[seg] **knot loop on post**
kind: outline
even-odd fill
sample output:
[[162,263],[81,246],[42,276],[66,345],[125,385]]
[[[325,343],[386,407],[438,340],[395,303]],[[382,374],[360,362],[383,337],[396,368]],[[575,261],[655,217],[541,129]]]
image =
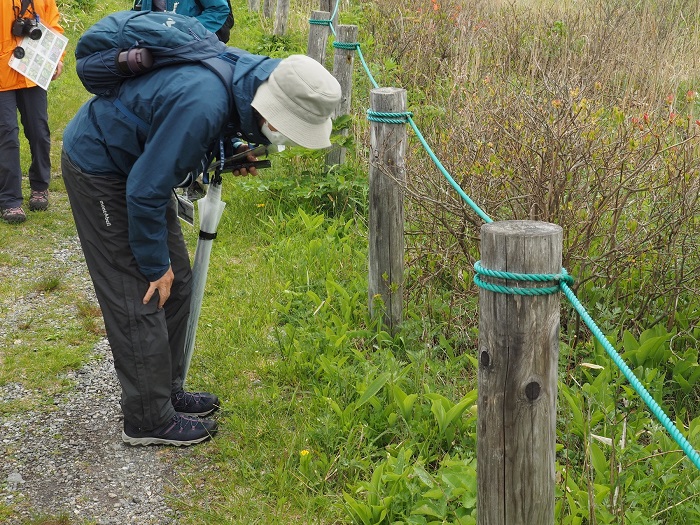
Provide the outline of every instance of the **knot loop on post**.
[[[500,271],[490,270],[482,267],[479,260],[474,265],[475,274],[473,279],[475,284],[479,287],[496,293],[500,293],[512,295],[525,295],[534,296],[554,294],[559,291],[561,282],[569,285],[573,284],[573,279],[563,267],[560,274],[522,274]],[[504,286],[485,282],[479,278],[479,275],[497,279],[531,282],[546,282],[557,281],[560,285],[538,288],[521,288]]]
[[331,20],[310,19],[309,20],[310,25],[322,25],[331,26],[332,24],[332,20]]
[[333,41],[332,44],[334,48],[348,50],[355,50],[359,49],[361,43],[357,42],[345,42]]
[[389,113],[391,112],[378,112],[371,110],[367,110],[367,116],[368,120],[375,122],[379,122],[391,124],[403,124],[407,123],[410,117],[412,117],[412,112]]

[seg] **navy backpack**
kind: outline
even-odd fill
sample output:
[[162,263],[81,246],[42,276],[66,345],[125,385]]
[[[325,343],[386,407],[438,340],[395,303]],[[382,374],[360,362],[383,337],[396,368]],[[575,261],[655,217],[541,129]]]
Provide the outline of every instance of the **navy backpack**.
[[200,62],[219,75],[223,82],[230,84],[230,67],[222,69],[221,60],[231,61],[228,56],[223,55],[236,50],[223,44],[215,34],[207,31],[196,18],[171,13],[144,11],[119,11],[107,16],[90,27],[78,40],[75,51],[77,73],[86,90],[97,95],[110,95],[126,78],[146,73],[156,68],[180,63]]

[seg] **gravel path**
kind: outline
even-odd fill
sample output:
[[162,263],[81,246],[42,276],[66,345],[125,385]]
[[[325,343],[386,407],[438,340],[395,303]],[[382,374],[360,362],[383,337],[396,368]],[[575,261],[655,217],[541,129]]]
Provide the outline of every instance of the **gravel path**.
[[[37,515],[69,515],[72,523],[83,523],[84,519],[99,524],[169,525],[177,523],[177,513],[169,507],[166,493],[174,487],[173,465],[177,458],[187,454],[189,450],[160,447],[130,447],[121,442],[122,417],[119,405],[119,388],[108,343],[102,339],[94,349],[95,359],[79,370],[64,375],[75,386],[54,397],[52,408],[39,412],[27,412],[9,415],[0,413],[0,503],[13,507],[18,512],[6,525],[18,525]],[[82,276],[77,285],[92,290],[77,239],[71,239],[65,246],[56,246],[56,266],[72,274]],[[26,391],[18,382],[0,386],[0,400],[13,401],[36,398],[37,393]],[[28,296],[14,303],[1,324],[7,325],[40,302],[37,297]]]

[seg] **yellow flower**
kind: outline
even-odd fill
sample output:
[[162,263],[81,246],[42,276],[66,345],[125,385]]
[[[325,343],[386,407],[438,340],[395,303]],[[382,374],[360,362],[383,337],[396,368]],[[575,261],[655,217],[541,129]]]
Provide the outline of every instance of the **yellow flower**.
[[303,458],[303,456],[307,456],[309,453],[309,451],[305,449],[300,451],[300,454]]

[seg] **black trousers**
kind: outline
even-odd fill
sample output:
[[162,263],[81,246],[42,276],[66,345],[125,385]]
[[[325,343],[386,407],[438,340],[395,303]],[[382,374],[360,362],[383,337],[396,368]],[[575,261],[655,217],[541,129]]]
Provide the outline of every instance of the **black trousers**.
[[158,292],[146,306],[141,302],[149,287],[149,281],[139,270],[129,245],[126,200],[126,180],[118,177],[95,176],[81,172],[63,152],[62,157],[62,172],[81,244],[89,271],[102,312],[122,392],[121,405],[125,420],[143,430],[151,430],[163,424],[175,414],[170,394],[181,390],[183,385],[184,347],[187,323],[189,317],[192,277],[189,256],[181,230],[174,196],[167,211],[168,242],[172,269],[175,277],[170,296],[162,309],[158,309]]
[[24,132],[30,146],[31,162],[28,173],[31,190],[43,191],[49,188],[51,170],[50,159],[50,131],[48,121],[47,91],[37,86],[0,92],[0,209],[17,207],[22,205],[22,171],[20,161],[19,127],[16,113],[19,111]]

